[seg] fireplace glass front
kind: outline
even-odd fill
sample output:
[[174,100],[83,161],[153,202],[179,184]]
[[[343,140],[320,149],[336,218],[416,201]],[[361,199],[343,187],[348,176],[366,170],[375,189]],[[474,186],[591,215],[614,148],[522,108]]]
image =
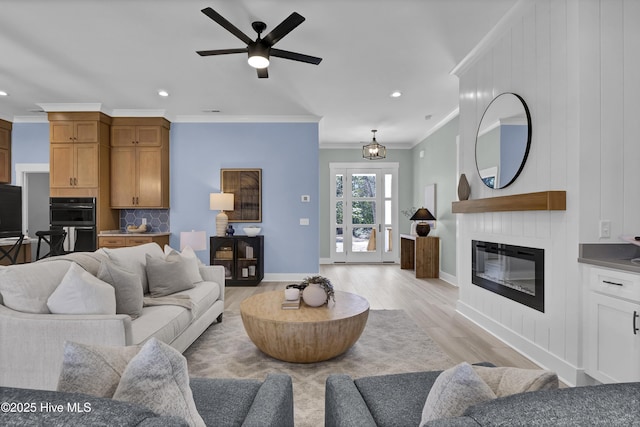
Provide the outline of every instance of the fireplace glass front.
[[524,247],[490,242],[472,240],[472,283],[486,289],[544,313],[544,249]]

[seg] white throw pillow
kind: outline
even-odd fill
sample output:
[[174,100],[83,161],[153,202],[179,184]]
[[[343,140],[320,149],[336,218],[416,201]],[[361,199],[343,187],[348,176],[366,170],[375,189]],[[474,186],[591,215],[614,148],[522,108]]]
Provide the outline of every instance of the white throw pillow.
[[180,254],[182,258],[185,262],[185,266],[190,279],[194,284],[204,281],[199,271],[199,259],[191,247],[187,246],[180,252],[172,248],[168,245],[164,245],[164,253],[167,257],[171,252],[175,252]]
[[144,294],[149,293],[148,281],[145,270],[147,254],[155,258],[163,258],[164,256],[162,249],[157,243],[148,243],[146,244],[123,248],[103,248],[110,260],[123,269],[138,275],[141,279]]
[[63,363],[57,389],[58,391],[80,393],[101,397],[112,398],[117,388],[124,370],[130,361],[141,349],[137,346],[107,346],[91,345],[73,342],[65,342]]
[[164,259],[158,259],[147,255],[147,261],[146,270],[149,283],[149,292],[151,297],[158,297],[170,295],[185,290],[195,287],[188,275],[184,260],[175,250]]
[[428,395],[423,409],[420,427],[423,427],[427,422],[442,418],[449,418],[461,416],[468,407],[488,400],[495,399],[496,395],[486,383],[485,383],[468,363],[464,362],[442,372],[435,381]]
[[47,300],[47,305],[51,313],[58,314],[115,314],[116,310],[115,291],[113,287],[87,272],[76,263],[72,263],[60,284]]
[[473,366],[474,370],[492,390],[498,398],[514,394],[539,390],[558,389],[558,378],[556,373],[550,371],[537,369],[527,369],[508,367],[493,367]]
[[47,300],[54,291],[68,271],[71,262],[63,260],[54,260],[43,262],[16,265],[0,269],[0,290],[4,305],[14,310],[22,312],[46,314],[50,312],[47,306]]
[[185,357],[173,348],[152,337],[131,360],[125,369],[114,395],[113,399],[142,405],[161,415],[172,416],[177,416],[185,419],[190,426],[205,426],[205,423],[197,411],[189,383],[189,376]]

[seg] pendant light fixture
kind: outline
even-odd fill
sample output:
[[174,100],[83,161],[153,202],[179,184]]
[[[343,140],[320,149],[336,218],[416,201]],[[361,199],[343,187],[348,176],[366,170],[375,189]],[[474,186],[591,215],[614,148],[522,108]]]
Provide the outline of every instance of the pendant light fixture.
[[372,130],[373,134],[373,138],[371,143],[364,145],[362,151],[363,158],[370,160],[377,160],[386,158],[386,146],[379,144],[376,140],[375,134],[378,130]]

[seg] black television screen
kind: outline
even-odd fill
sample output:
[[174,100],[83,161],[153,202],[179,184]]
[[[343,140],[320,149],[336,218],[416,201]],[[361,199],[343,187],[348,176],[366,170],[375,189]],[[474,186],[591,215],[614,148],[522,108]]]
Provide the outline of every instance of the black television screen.
[[4,184],[0,184],[0,235],[14,234],[18,234],[22,233],[22,187]]

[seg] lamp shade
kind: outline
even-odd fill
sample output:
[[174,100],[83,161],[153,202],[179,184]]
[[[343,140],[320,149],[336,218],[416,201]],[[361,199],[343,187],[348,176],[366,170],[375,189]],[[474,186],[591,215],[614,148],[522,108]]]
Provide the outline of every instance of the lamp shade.
[[413,221],[416,220],[421,221],[436,220],[436,219],[428,209],[424,208],[419,208],[413,215],[413,216],[409,219]]
[[180,251],[184,250],[185,247],[191,247],[195,251],[206,250],[206,231],[192,231],[190,232],[180,232]]
[[234,197],[233,193],[210,193],[210,210],[230,211],[234,210]]

